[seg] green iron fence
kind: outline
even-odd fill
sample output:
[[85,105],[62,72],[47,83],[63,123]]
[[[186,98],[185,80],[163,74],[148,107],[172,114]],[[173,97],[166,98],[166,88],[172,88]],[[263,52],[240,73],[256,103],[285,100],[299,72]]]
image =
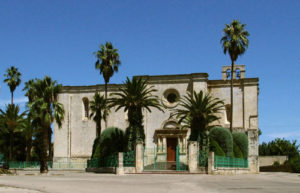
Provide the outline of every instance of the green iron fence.
[[[18,169],[33,168],[40,168],[40,164],[39,162],[29,161],[30,162],[22,161],[10,161],[9,164],[9,168],[14,169]],[[53,164],[52,160],[51,162],[48,162],[48,167],[51,168],[52,168]]]
[[70,161],[68,162],[53,162],[53,166],[52,167],[56,169],[85,169],[87,166],[87,162],[86,162]]
[[4,161],[3,158],[4,160],[4,156],[1,152],[0,154],[0,162],[2,162]]
[[165,149],[161,148],[160,148],[158,152],[156,147],[152,147],[154,148],[144,148],[143,153],[143,166],[145,171],[160,170],[167,170],[167,154]]
[[227,157],[219,156],[215,156],[214,165],[215,168],[220,167],[238,168],[248,168],[248,160],[246,159],[239,158]]
[[181,160],[181,155],[185,156],[186,158],[186,154],[185,153],[181,153],[180,148],[178,145],[176,148],[176,171],[184,171],[188,170],[187,164],[183,162],[185,161],[183,160]]
[[118,158],[117,154],[113,154],[99,159],[97,158],[93,158],[89,160],[87,160],[86,166],[88,167],[86,168],[91,168],[108,167],[117,167],[118,165]]
[[208,155],[207,151],[203,150],[199,150],[198,155],[198,166],[201,167],[207,167],[208,163]]
[[99,159],[99,167],[117,167],[118,165],[118,158],[117,154],[114,154],[107,156]]
[[135,151],[131,151],[129,152],[124,152],[123,155],[123,166],[126,167],[135,167]]
[[98,168],[99,166],[99,159],[97,158],[93,158],[89,160],[87,160],[87,168]]

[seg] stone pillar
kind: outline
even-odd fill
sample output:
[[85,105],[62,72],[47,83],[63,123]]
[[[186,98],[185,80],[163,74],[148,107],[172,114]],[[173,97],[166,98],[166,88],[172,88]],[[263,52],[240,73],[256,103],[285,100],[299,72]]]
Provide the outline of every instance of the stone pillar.
[[183,139],[183,147],[185,153],[187,149],[187,140],[185,136]]
[[248,165],[251,173],[259,173],[259,167],[258,152],[258,148],[259,144],[258,139],[258,130],[256,129],[249,129],[248,132]]
[[163,152],[166,153],[167,149],[167,144],[166,137],[163,137]]
[[136,145],[135,154],[136,152],[135,158],[135,162],[136,172],[139,173],[143,172],[143,142],[137,142]]
[[189,172],[192,173],[193,173],[197,172],[198,158],[197,160],[198,156],[198,146],[196,141],[189,141],[188,148],[188,162]]
[[161,137],[159,137],[157,138],[158,142],[158,152],[162,152],[163,150],[162,141]]
[[208,155],[208,174],[213,174],[214,168],[214,152],[209,152]]
[[119,175],[124,175],[123,159],[123,152],[119,152],[118,155],[118,167],[116,169],[116,174]]

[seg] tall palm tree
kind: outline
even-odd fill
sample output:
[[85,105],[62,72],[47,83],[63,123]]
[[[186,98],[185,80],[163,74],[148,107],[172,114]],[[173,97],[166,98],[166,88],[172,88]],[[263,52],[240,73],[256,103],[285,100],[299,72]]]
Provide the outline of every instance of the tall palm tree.
[[162,111],[161,106],[159,103],[157,96],[152,95],[152,93],[158,91],[152,86],[148,86],[147,81],[140,78],[133,77],[131,81],[128,77],[122,88],[120,88],[120,93],[113,93],[114,98],[110,99],[110,106],[117,106],[116,111],[124,107],[124,112],[128,112],[128,116],[129,126],[126,131],[126,135],[128,139],[128,145],[127,147],[129,151],[134,149],[135,142],[139,140],[144,141],[145,135],[143,125],[143,119],[142,110],[145,109],[151,112],[150,106],[151,107],[158,109]]
[[17,86],[21,83],[21,79],[20,78],[21,74],[18,70],[18,68],[16,68],[13,66],[12,66],[6,70],[7,74],[5,74],[3,75],[7,78],[3,81],[9,86],[11,94],[11,104],[13,104],[13,93]]
[[224,35],[221,39],[221,41],[224,53],[225,55],[228,51],[231,61],[231,95],[230,123],[230,130],[232,133],[233,129],[232,127],[233,123],[233,79],[234,63],[238,58],[240,55],[244,54],[244,53],[248,47],[249,42],[247,38],[250,34],[248,32],[245,28],[246,24],[242,24],[237,20],[233,20],[230,25],[226,24],[225,23],[225,27],[223,30]]
[[[105,82],[105,99],[107,99],[107,85],[111,77],[113,76],[114,72],[118,72],[119,65],[121,64],[120,57],[117,49],[114,48],[111,42],[106,42],[105,45],[101,44],[100,46],[100,50],[99,50],[94,53],[97,58],[97,60],[95,63],[95,68],[100,70],[100,74],[102,74]],[[105,110],[104,112],[105,116],[107,114],[107,110]],[[105,127],[107,127],[107,123],[105,120]]]
[[189,140],[194,141],[198,141],[200,136],[202,136],[209,127],[209,123],[210,124],[220,118],[216,115],[223,109],[224,109],[224,105],[223,101],[219,100],[218,98],[214,98],[208,94],[206,94],[202,91],[198,92],[189,93],[180,100],[179,108],[174,110],[174,115],[178,118],[180,123],[182,122],[191,129],[191,132]]
[[20,107],[17,105],[12,104],[8,104],[6,107],[6,110],[4,111],[0,109],[0,117],[2,121],[1,122],[1,128],[4,129],[4,132],[9,134],[9,160],[12,161],[13,159],[13,154],[14,140],[14,136],[16,132],[20,132],[24,126],[23,127],[24,121],[24,117],[26,114],[26,112],[20,113]]
[[90,118],[94,118],[93,119],[96,124],[96,136],[99,137],[101,133],[101,121],[103,117],[105,121],[106,119],[106,118],[103,113],[105,109],[107,109],[106,105],[107,105],[106,99],[97,92],[96,92],[94,96],[92,101],[90,101],[90,107],[91,111]]
[[32,85],[34,88],[32,89],[33,93],[34,99],[30,104],[29,102],[30,111],[32,111],[34,116],[33,119],[34,123],[38,125],[41,130],[43,138],[42,147],[40,170],[41,173],[44,173],[48,171],[47,158],[47,150],[49,150],[49,154],[50,156],[51,142],[51,134],[52,130],[51,125],[55,120],[59,127],[62,127],[62,122],[64,118],[64,109],[62,104],[57,101],[58,95],[62,88],[62,86],[55,81],[54,81],[49,77],[45,75],[44,80],[36,79]]
[[34,113],[29,107],[31,103],[32,103],[36,96],[35,95],[36,91],[33,89],[35,89],[34,84],[35,83],[34,80],[30,80],[26,82],[25,81],[25,86],[23,90],[24,91],[26,91],[25,96],[29,97],[28,98],[28,102],[26,106],[28,110],[27,119],[24,130],[25,134],[26,142],[26,161],[30,161],[32,144],[33,144],[32,138],[34,133],[34,131],[36,128],[33,121]]

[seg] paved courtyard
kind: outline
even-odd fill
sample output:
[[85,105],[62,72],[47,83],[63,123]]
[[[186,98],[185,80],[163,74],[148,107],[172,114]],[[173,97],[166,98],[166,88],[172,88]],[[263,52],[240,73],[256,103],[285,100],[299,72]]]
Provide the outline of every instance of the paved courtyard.
[[236,192],[244,192],[255,193],[259,192],[298,193],[300,192],[300,178],[299,174],[280,173],[265,173],[250,175],[221,176],[203,175],[194,175],[148,174],[135,174],[122,176],[118,176],[111,174],[98,174],[79,172],[62,172],[56,171],[50,173],[46,176],[41,176],[31,172],[22,172],[18,175],[14,176],[0,176],[0,193],[4,192],[11,193],[38,193],[42,192],[57,193],[92,193],[96,192],[115,193],[180,193],[192,193],[211,192],[215,193]]

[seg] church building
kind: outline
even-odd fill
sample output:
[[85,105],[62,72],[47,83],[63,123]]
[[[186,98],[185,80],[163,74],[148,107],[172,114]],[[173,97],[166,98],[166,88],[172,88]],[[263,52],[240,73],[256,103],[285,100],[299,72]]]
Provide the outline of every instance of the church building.
[[[231,66],[222,66],[222,78],[215,80],[210,80],[207,73],[178,74],[174,75],[137,76],[147,80],[149,85],[153,86],[157,91],[153,94],[157,95],[163,107],[164,112],[155,109],[151,109],[151,113],[147,111],[143,111],[144,118],[143,122],[145,134],[145,148],[150,150],[153,147],[152,152],[145,152],[148,154],[155,154],[158,159],[165,159],[171,162],[176,160],[175,154],[176,147],[180,147],[180,159],[186,162],[188,151],[188,140],[190,131],[179,124],[175,117],[170,116],[174,109],[180,105],[178,99],[186,95],[188,91],[203,91],[211,95],[224,101],[225,105],[224,109],[219,115],[220,119],[214,124],[227,128],[230,126],[230,72]],[[88,118],[89,112],[89,103],[93,98],[95,92],[100,92],[104,96],[104,85],[91,85],[89,86],[63,86],[63,89],[59,96],[58,102],[63,104],[65,111],[65,117],[61,129],[54,123],[54,155],[53,161],[56,162],[64,161],[81,162],[91,158],[93,142],[96,137],[96,125],[94,121]],[[248,135],[249,145],[248,157],[249,167],[252,172],[258,172],[258,97],[259,91],[258,82],[258,78],[245,78],[245,65],[235,65],[233,75],[234,80],[233,85],[233,131],[245,132]],[[127,117],[127,113],[121,109],[115,113],[115,108],[111,108],[107,123],[107,127],[117,127],[125,131],[128,125]],[[119,92],[120,84],[108,84],[108,97],[112,93]],[[102,132],[106,126],[102,119]]]

